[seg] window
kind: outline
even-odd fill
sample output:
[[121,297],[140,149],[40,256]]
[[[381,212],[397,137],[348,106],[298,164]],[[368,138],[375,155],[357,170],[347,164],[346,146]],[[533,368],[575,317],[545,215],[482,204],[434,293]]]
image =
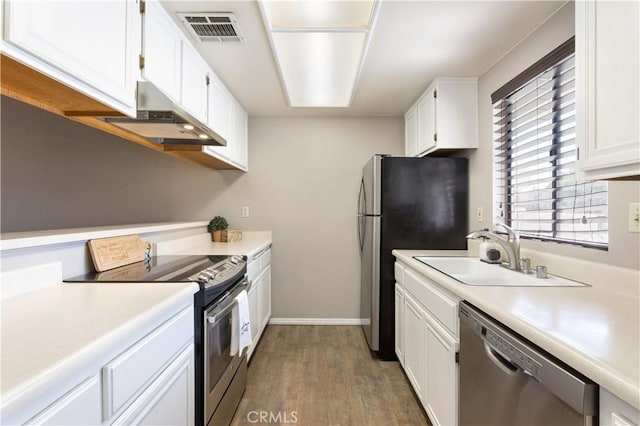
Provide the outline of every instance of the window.
[[575,45],[573,37],[492,95],[494,107],[494,171],[496,214],[524,237],[564,242],[606,249],[608,244],[607,182],[582,182],[576,174],[575,113]]

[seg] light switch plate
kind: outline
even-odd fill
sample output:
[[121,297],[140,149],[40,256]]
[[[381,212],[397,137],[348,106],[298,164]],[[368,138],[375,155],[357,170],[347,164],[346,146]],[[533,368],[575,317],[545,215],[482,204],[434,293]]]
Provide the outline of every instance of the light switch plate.
[[248,218],[249,216],[249,207],[247,206],[243,206],[241,210],[241,217],[244,218]]
[[478,207],[476,213],[476,221],[479,223],[483,222],[483,209],[482,207]]
[[640,203],[636,202],[632,202],[634,203],[629,203],[629,207],[628,228],[629,232],[640,233]]

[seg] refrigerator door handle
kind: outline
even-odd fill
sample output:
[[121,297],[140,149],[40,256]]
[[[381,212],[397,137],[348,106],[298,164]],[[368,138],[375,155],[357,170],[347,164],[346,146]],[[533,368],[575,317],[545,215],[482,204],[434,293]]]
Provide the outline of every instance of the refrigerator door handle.
[[358,200],[357,211],[359,215],[366,214],[366,196],[364,178],[362,178],[359,193]]
[[364,247],[365,236],[366,230],[366,226],[362,226],[365,222],[365,216],[360,216],[359,214],[358,219],[358,235],[360,252],[362,256],[362,254]]

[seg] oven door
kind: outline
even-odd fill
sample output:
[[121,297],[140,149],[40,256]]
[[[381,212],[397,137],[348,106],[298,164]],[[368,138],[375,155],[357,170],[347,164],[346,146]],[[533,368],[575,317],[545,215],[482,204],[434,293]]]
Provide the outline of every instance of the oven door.
[[[230,416],[232,416],[245,388],[246,376],[238,375],[236,379],[244,382],[230,385],[236,376],[239,367],[244,361],[246,365],[246,357],[241,356],[236,347],[236,353],[232,355],[232,332],[238,333],[238,321],[236,296],[242,291],[248,289],[249,283],[245,278],[235,289],[218,301],[213,303],[204,313],[204,369],[205,425],[211,418],[218,407],[222,408],[227,407],[224,411],[231,410]],[[225,395],[227,389],[233,390],[234,395]],[[222,399],[229,400],[234,404],[226,403],[222,404]],[[220,417],[217,412],[216,418]]]

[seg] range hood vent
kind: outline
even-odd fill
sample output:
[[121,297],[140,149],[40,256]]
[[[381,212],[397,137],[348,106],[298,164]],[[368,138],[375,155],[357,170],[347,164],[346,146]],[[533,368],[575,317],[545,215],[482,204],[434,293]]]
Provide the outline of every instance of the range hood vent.
[[225,146],[227,140],[176,104],[151,83],[146,81],[137,81],[137,114],[136,118],[107,116],[98,118],[108,123],[146,138],[160,144],[169,145],[202,145]]
[[204,42],[244,42],[244,37],[241,32],[236,18],[234,14],[229,12],[191,12],[189,13],[177,13],[177,15],[187,28],[192,36],[198,40]]

